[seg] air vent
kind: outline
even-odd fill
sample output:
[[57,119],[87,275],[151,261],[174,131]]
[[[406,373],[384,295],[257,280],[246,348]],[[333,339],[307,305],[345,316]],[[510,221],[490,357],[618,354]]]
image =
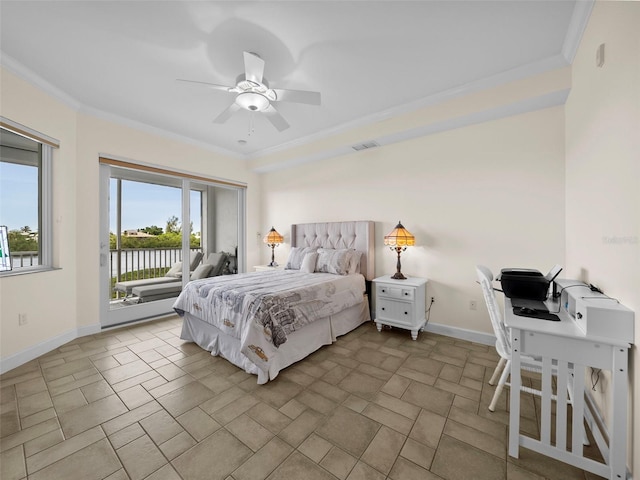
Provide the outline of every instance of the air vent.
[[379,145],[378,143],[372,140],[370,141],[364,142],[364,143],[352,146],[353,150],[360,151],[366,149],[378,147]]

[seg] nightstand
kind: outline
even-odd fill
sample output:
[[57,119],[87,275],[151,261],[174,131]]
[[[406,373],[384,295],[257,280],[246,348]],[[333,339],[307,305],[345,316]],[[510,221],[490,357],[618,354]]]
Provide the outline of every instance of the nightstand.
[[259,265],[253,267],[255,272],[266,271],[280,270],[284,270],[284,265],[278,265],[274,267],[267,265]]
[[417,340],[418,332],[422,330],[426,324],[426,285],[428,280],[426,278],[410,277],[404,280],[396,280],[387,275],[373,279],[373,285],[375,312],[375,321],[378,331],[382,331],[382,325],[386,325],[411,330],[412,340]]

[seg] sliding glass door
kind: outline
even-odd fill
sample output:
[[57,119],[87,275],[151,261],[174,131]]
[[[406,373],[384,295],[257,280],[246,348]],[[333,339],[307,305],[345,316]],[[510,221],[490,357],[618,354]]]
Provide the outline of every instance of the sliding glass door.
[[102,326],[111,326],[171,313],[173,303],[186,283],[193,279],[216,275],[235,274],[243,264],[240,252],[245,251],[241,242],[244,220],[244,188],[208,182],[156,169],[140,169],[101,164],[101,258]]

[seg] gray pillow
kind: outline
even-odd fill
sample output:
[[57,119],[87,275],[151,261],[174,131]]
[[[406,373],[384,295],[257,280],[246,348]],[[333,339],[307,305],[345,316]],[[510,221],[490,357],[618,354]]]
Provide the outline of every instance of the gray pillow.
[[227,259],[227,254],[223,252],[218,253],[210,253],[204,261],[203,264],[207,264],[212,265],[212,269],[209,274],[211,277],[220,275]]
[[341,275],[345,275],[349,274],[349,268],[354,251],[346,249],[328,249],[320,248],[318,251],[318,257],[316,265],[316,271],[326,273]]

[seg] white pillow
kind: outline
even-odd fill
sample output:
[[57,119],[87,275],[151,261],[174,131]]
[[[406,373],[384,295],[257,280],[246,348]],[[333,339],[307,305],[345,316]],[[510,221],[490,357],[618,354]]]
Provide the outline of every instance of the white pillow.
[[204,263],[200,265],[191,273],[190,278],[192,280],[202,279],[207,277],[213,269],[213,265]]
[[312,273],[315,271],[317,259],[319,254],[315,252],[310,252],[305,254],[300,269],[301,272],[306,273]]
[[315,252],[318,249],[315,247],[292,247],[288,257],[285,269],[294,270],[298,270],[301,268],[302,262],[304,258],[307,253]]
[[182,262],[180,261],[176,261],[167,272],[164,276],[173,277],[179,277],[181,276],[182,268]]
[[349,274],[349,269],[354,250],[344,249],[327,249],[321,248],[317,250],[318,256],[316,267],[316,271],[326,273],[330,273],[340,275],[345,275]]
[[352,254],[350,262],[349,270],[349,274],[353,274],[360,273],[360,263],[362,255],[362,252],[357,251],[355,250],[351,250]]

